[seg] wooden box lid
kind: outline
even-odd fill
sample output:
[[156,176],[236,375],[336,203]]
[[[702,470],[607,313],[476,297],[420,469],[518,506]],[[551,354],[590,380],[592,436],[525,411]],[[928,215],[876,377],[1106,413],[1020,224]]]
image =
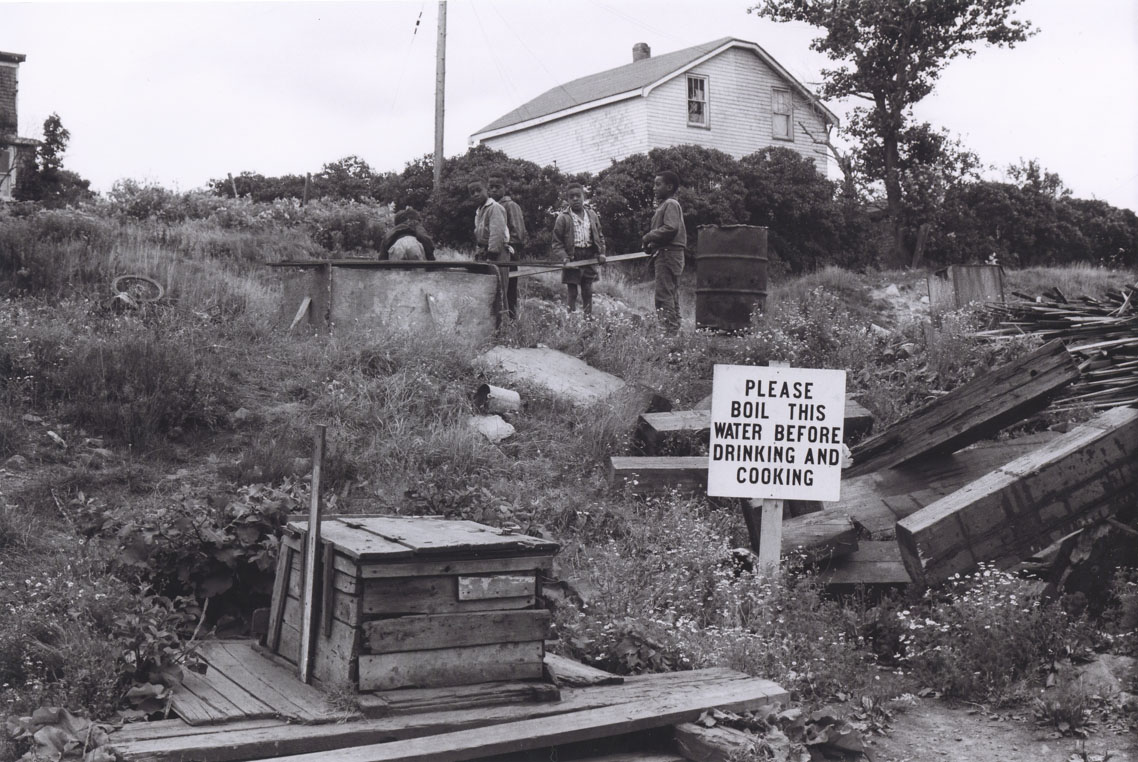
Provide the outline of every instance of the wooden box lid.
[[[321,538],[333,544],[338,551],[360,562],[402,561],[432,557],[465,557],[539,555],[554,555],[559,549],[558,543],[507,531],[469,521],[424,517],[378,516],[338,516],[324,519],[321,523]],[[293,520],[288,523],[286,531],[295,535],[307,533],[308,520]]]

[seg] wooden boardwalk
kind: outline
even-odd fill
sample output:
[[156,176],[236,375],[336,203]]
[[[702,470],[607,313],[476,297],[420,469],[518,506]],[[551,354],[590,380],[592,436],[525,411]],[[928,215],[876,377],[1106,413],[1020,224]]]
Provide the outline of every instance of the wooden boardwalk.
[[203,675],[186,669],[182,685],[174,692],[171,704],[172,711],[190,726],[236,721],[274,718],[299,723],[318,723],[337,722],[359,716],[359,712],[345,712],[328,707],[324,693],[297,680],[295,671],[256,652],[251,641],[214,641],[201,644],[199,653],[207,668]]
[[[225,677],[273,712],[273,716],[255,716],[269,710],[248,702],[242,719],[194,725],[182,719],[130,724],[112,734],[111,745],[122,759],[159,762],[236,762],[242,760],[287,759],[332,762],[351,760],[425,761],[466,760],[593,741],[694,721],[705,709],[717,707],[740,712],[789,699],[787,692],[772,682],[722,668],[629,677],[613,685],[613,675],[580,673],[560,687],[560,701],[536,700],[532,696],[487,706],[486,696],[470,686],[459,690],[437,689],[433,700],[424,689],[410,694],[403,710],[392,706],[401,691],[359,695],[361,712],[346,714],[324,706],[322,694],[301,713],[300,695],[312,696],[290,673],[269,685],[260,667],[251,668],[248,660],[270,661],[247,645],[242,665],[226,663]],[[242,658],[239,646],[229,643],[208,650],[211,658]],[[196,707],[203,697],[187,688],[174,703]],[[677,759],[666,755],[643,759]],[[386,711],[386,717],[364,716]],[[417,705],[425,711],[405,711]]]

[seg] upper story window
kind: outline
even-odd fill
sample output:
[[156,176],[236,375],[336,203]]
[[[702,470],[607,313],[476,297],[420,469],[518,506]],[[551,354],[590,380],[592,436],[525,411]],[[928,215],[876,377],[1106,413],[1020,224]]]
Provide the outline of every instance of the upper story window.
[[710,127],[709,116],[708,77],[699,75],[687,75],[687,122],[689,126]]
[[786,89],[773,88],[772,93],[772,134],[775,139],[793,140],[793,104],[790,91]]

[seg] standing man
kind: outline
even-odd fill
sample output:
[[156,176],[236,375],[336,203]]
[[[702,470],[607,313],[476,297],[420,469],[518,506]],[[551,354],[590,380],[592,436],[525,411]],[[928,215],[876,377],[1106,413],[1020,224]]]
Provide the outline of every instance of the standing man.
[[654,196],[659,205],[653,216],[649,232],[644,235],[642,241],[646,251],[653,256],[655,264],[655,305],[661,324],[668,334],[678,334],[680,327],[679,296],[679,278],[684,268],[684,256],[687,243],[687,236],[681,205],[674,197],[679,187],[679,179],[673,171],[664,170],[655,176],[653,186]]
[[[505,209],[501,205],[489,196],[485,183],[479,179],[469,183],[468,191],[476,206],[474,231],[476,244],[475,260],[505,263],[511,260],[510,237]],[[507,283],[505,288],[507,309],[510,318],[517,318],[517,278],[508,278],[508,270],[499,268]]]
[[[583,186],[579,183],[571,183],[566,190],[569,207],[559,214],[554,224],[552,247],[554,257],[570,261],[577,261],[595,258],[604,265],[606,245],[597,214],[592,208],[585,206]],[[568,287],[568,311],[574,313],[579,289],[585,318],[592,318],[592,284],[599,276],[595,264],[576,268],[567,268],[562,271],[562,281]]]
[[510,244],[514,251],[514,259],[524,259],[524,250],[527,243],[527,232],[523,214],[521,208],[507,193],[506,184],[501,174],[491,174],[488,178],[488,195],[504,207],[507,217],[507,224],[510,235]]

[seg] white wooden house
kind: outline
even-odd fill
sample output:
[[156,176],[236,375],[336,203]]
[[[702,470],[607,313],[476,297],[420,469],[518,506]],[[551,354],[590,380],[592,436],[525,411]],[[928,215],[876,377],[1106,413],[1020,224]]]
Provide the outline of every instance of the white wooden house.
[[598,171],[627,156],[659,147],[692,144],[718,149],[738,158],[770,146],[789,147],[814,161],[820,173],[827,173],[827,152],[822,144],[828,124],[837,124],[837,117],[811,92],[756,43],[729,37],[654,57],[645,43],[634,45],[632,63],[592,75],[553,88],[486,125],[470,137],[471,144],[484,144],[514,157],[555,166],[568,173]]

